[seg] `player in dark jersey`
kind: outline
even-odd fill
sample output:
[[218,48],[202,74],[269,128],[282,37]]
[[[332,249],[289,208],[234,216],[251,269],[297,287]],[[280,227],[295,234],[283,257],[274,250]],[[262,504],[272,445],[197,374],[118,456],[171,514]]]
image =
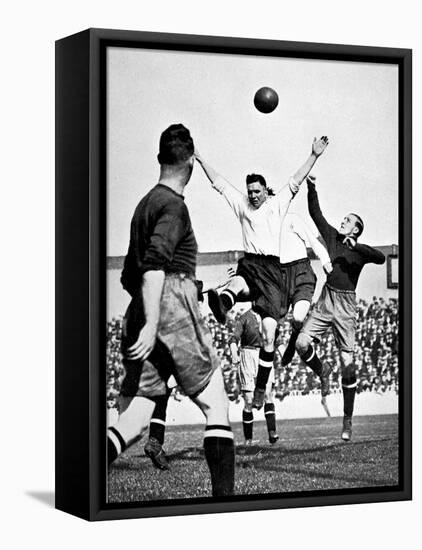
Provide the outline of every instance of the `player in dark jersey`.
[[362,269],[366,263],[384,264],[385,258],[381,252],[369,246],[357,242],[364,229],[363,220],[356,214],[348,214],[341,223],[339,231],[330,225],[321,213],[314,176],[308,176],[308,208],[311,216],[326,244],[333,268],[327,279],[315,308],[308,317],[297,339],[296,348],[303,361],[309,365],[317,374],[321,372],[323,367],[315,351],[314,341],[318,341],[328,328],[332,327],[340,354],[344,408],[342,439],[349,442],[352,435],[352,418],[357,384],[355,367],[353,363],[353,354],[356,325],[356,299],[355,290]]
[[[244,408],[242,413],[243,431],[246,445],[251,445],[253,438],[253,423],[254,419],[253,408],[253,397],[255,385],[255,380],[258,372],[259,352],[262,345],[262,323],[261,318],[252,308],[241,315],[236,322],[233,336],[230,342],[230,347],[233,364],[238,365],[238,370],[241,390],[244,403]],[[274,369],[271,369],[266,389],[264,411],[267,426],[269,442],[273,444],[277,442],[279,438],[276,432],[276,419],[275,406],[273,401],[274,377]]]
[[217,355],[213,347],[211,334],[199,311],[197,287],[195,281],[197,246],[183,194],[192,172],[194,161],[194,144],[189,132],[181,123],[170,127],[161,134],[158,159],[160,166],[160,181],[138,204],[131,222],[129,250],[125,259],[121,282],[132,298],[124,318],[122,336],[122,355],[126,374],[121,386],[119,419],[115,425],[108,428],[108,464],[112,463],[120,453],[141,437],[147,428],[157,399],[167,394],[167,381],[171,374],[183,390],[202,411],[206,419],[204,442],[205,457],[211,474],[213,496],[231,495],[234,489],[234,450],[233,437],[228,418],[229,403],[224,388],[224,382]]

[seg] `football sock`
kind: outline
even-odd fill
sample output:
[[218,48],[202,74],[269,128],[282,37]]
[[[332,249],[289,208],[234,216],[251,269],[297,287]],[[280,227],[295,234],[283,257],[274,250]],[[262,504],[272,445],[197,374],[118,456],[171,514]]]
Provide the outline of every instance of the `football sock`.
[[245,440],[252,440],[253,436],[253,413],[254,412],[250,411],[243,410],[242,415],[243,427],[243,431]]
[[261,348],[259,354],[259,361],[257,377],[256,382],[256,388],[265,390],[273,364],[274,358],[274,351],[268,352]]
[[356,393],[357,382],[355,373],[353,375],[346,377],[342,377],[342,385],[344,405],[344,416],[352,417],[353,413],[355,397]]
[[322,364],[316,353],[314,346],[310,344],[307,350],[301,357],[304,362],[313,370],[313,372],[319,376],[321,376],[322,372]]
[[168,400],[168,396],[166,395],[154,399],[155,403],[154,411],[150,422],[149,433],[149,438],[155,438],[162,446],[164,442],[165,427],[166,425],[166,413]]
[[107,452],[108,462],[109,466],[126,448],[126,444],[123,438],[119,432],[115,427],[108,427],[108,448]]
[[234,449],[233,434],[229,426],[219,425],[210,425],[205,427],[204,444],[205,457],[211,474],[212,492],[213,496],[223,496],[232,495],[234,490],[235,453]]
[[236,302],[237,297],[235,293],[228,289],[226,289],[220,294],[220,298],[222,303],[224,307],[228,311],[233,307]]
[[267,427],[268,433],[272,432],[271,431],[275,432],[276,430],[276,422],[275,407],[274,403],[266,403],[264,406],[264,411]]
[[294,356],[296,350],[295,349],[297,339],[300,332],[300,328],[293,327],[292,330],[290,338],[287,346],[284,352],[282,360],[285,365],[289,364],[292,360]]

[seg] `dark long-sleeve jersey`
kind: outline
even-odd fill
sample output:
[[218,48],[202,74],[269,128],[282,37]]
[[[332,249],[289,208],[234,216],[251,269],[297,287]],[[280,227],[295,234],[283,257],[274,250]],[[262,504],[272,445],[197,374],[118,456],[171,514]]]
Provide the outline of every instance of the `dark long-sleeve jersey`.
[[240,316],[235,325],[234,332],[231,342],[235,342],[242,347],[262,347],[262,337],[260,331],[260,320],[257,314],[255,314],[252,310],[248,310]]
[[317,227],[326,244],[333,268],[333,270],[327,277],[327,283],[332,287],[339,290],[355,290],[363,266],[368,263],[382,264],[386,261],[383,253],[367,245],[358,243],[351,250],[347,245],[343,243],[345,236],[340,234],[336,229],[329,224],[322,214],[315,185],[308,183],[308,206],[310,215]]
[[123,287],[133,296],[141,286],[142,276],[146,271],[155,270],[162,270],[166,273],[185,273],[194,277],[196,268],[197,245],[188,210],[183,197],[165,185],[157,184],[139,203],[131,221],[129,249],[125,259],[121,280]]

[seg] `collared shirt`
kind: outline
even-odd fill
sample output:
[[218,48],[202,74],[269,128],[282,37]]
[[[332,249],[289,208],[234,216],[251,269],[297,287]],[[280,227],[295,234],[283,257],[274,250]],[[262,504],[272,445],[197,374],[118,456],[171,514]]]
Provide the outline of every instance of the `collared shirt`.
[[254,208],[250,203],[247,195],[242,193],[223,178],[219,177],[211,184],[219,193],[223,195],[240,222],[242,230],[243,242],[243,248],[245,252],[254,254],[280,256],[280,238],[281,226],[290,204],[299,187],[293,178],[274,196],[270,196],[259,208]]

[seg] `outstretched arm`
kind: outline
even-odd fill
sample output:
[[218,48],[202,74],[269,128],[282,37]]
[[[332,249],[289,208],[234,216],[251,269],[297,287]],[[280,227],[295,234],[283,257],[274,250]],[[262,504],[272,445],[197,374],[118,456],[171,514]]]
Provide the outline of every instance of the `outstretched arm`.
[[329,244],[331,237],[335,237],[337,233],[334,227],[329,224],[323,215],[319,204],[318,195],[316,190],[315,185],[316,178],[312,176],[307,176],[308,192],[308,205],[309,213],[311,217],[314,222],[327,245],[329,248]]
[[293,177],[299,187],[308,175],[319,157],[325,150],[329,143],[328,136],[322,136],[318,141],[315,137],[312,146],[312,150],[310,155],[303,165],[296,171]]
[[203,159],[197,151],[194,152],[195,158],[200,165],[208,179],[211,183],[212,187],[225,197],[228,203],[238,217],[242,207],[245,202],[246,197],[237,189],[233,186],[225,179],[211,166]]
[[316,161],[325,150],[329,142],[327,136],[323,136],[318,141],[315,137],[312,146],[312,150],[311,154],[305,162],[295,173],[290,179],[288,184],[281,189],[277,196],[279,202],[281,215],[283,220],[291,201],[298,191],[303,181],[307,176],[313,167]]

